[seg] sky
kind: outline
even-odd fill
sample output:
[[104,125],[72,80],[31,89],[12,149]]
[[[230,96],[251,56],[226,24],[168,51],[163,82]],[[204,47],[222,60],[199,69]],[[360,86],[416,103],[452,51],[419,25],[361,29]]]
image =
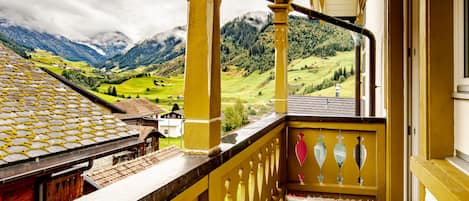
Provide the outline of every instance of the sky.
[[[24,25],[39,30],[62,35],[74,40],[85,40],[89,37],[99,32],[120,31],[130,37],[134,42],[143,40],[152,36],[157,33],[165,31],[177,26],[185,25],[187,21],[187,0],[0,0],[0,18],[5,18],[10,20],[17,24]],[[264,0],[222,0],[221,11],[222,24],[238,16],[250,11],[269,11],[267,6],[268,2]],[[303,4],[308,0],[294,0]]]

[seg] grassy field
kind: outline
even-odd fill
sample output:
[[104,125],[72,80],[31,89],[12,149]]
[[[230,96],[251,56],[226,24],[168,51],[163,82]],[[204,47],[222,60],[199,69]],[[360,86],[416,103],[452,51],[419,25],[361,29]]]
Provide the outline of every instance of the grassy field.
[[[340,97],[342,97],[353,98],[355,95],[355,89],[354,84],[355,82],[354,77],[349,77],[347,80],[340,85],[341,86],[340,91]],[[314,92],[310,95],[315,96],[319,96],[334,97],[335,95],[335,90],[336,92],[335,86],[320,90],[322,91],[318,91]]]
[[[176,98],[183,95],[184,91],[184,75],[177,75],[179,76],[167,77],[156,76],[132,78],[120,84],[101,84],[98,88],[98,92],[92,92],[107,101],[112,102],[128,98],[146,98],[153,101],[166,110],[170,110],[173,104],[177,103],[183,108],[183,101]],[[320,84],[324,79],[330,79],[335,71],[340,68],[345,68],[349,70],[353,67],[354,61],[354,51],[347,52],[337,52],[336,56],[324,58],[312,56],[312,57],[291,61],[288,70],[288,82],[291,94],[297,95],[318,96],[335,96],[335,86],[308,94],[304,94],[304,90],[307,86]],[[235,67],[231,67],[229,71],[222,73],[222,109],[235,103],[237,99],[241,99],[249,107],[255,108],[270,107],[269,102],[274,97],[274,69],[263,73],[255,72],[247,76],[243,76],[244,73],[240,71]],[[59,74],[64,69],[56,64],[60,64],[81,69],[82,73],[88,76],[93,76],[93,68],[83,62],[72,62],[44,51],[37,51],[32,54],[32,60],[38,66],[45,67]],[[354,97],[354,81],[352,77],[341,84],[341,97]],[[119,75],[134,75],[143,71],[143,67],[130,71],[119,72]],[[117,92],[118,96],[112,96],[105,94],[110,87],[115,87]],[[156,79],[160,83],[159,87],[153,84]]]
[[88,76],[96,76],[93,72],[94,68],[85,62],[77,62],[69,61],[59,56],[53,54],[49,52],[42,50],[34,50],[36,51],[30,53],[31,59],[31,61],[36,64],[35,65],[39,67],[43,67],[47,68],[60,76],[65,66],[66,67],[80,69],[80,71]]
[[[116,91],[119,97],[123,95],[126,98],[130,97],[135,98],[135,97],[146,98],[155,102],[158,98],[158,105],[159,105],[169,111],[173,104],[174,103],[183,104],[183,100],[177,100],[177,96],[183,96],[184,83],[184,79],[183,74],[179,76],[166,78],[157,76],[149,77],[133,78],[129,80],[117,85],[103,84],[98,88],[99,93],[97,95],[107,100],[114,101],[123,98],[118,98],[104,94],[110,86],[116,87]],[[153,84],[153,80],[158,80],[161,84],[157,86]],[[100,94],[106,95],[102,97]]]
[[160,141],[159,146],[160,150],[162,149],[170,146],[173,145],[180,148],[183,148],[183,141],[182,137],[177,137],[179,138],[160,138]]

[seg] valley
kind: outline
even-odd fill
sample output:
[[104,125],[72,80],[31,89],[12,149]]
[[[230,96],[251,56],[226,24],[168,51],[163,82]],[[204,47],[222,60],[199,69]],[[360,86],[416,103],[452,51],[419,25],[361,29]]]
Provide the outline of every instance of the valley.
[[[36,66],[48,69],[83,87],[109,102],[132,98],[145,98],[157,104],[165,110],[170,110],[175,102],[183,109],[184,79],[184,57],[186,41],[186,26],[180,26],[158,33],[135,44],[124,33],[117,31],[99,32],[85,40],[74,41],[65,37],[31,29],[6,20],[0,20],[0,33],[4,34],[1,41],[32,61]],[[222,112],[239,103],[243,104],[250,118],[261,116],[270,112],[272,108],[271,100],[274,95],[274,29],[272,22],[272,14],[267,12],[251,12],[238,16],[221,27],[220,47],[222,102]],[[288,39],[289,49],[288,86],[290,95],[311,96],[335,96],[335,84],[341,83],[341,97],[354,97],[354,91],[354,60],[353,41],[349,32],[329,24],[321,24],[317,21],[298,16],[289,16]]]
[[[94,91],[89,89],[91,92],[107,101],[112,102],[129,98],[146,98],[154,102],[166,110],[170,110],[174,102],[183,107],[183,102],[184,78],[183,74],[167,76],[161,76],[154,72],[144,73],[148,76],[139,76],[147,69],[143,68],[139,68],[133,70],[113,73],[117,76],[128,76],[131,78],[119,84],[115,84],[101,83]],[[269,101],[273,98],[274,92],[274,83],[273,76],[274,72],[272,69],[264,72],[256,71],[248,75],[242,70],[234,66],[230,66],[226,72],[222,72],[222,109],[234,104],[238,98],[248,107],[261,114],[268,112],[270,108]],[[289,78],[290,94],[296,95],[317,96],[335,96],[335,86],[328,87],[314,92],[309,93],[305,91],[308,86],[314,85],[318,85],[325,80],[330,79],[334,76],[334,72],[339,69],[345,69],[349,72],[353,66],[354,58],[354,51],[348,51],[346,52],[338,52],[336,56],[326,57],[321,57],[313,56],[303,59],[298,59],[291,62],[289,66]],[[99,77],[96,69],[83,62],[72,62],[44,51],[37,51],[31,54],[31,59],[37,66],[46,68],[60,75],[68,68],[78,70],[83,74],[89,77]],[[354,96],[354,82],[353,77],[349,77],[341,83],[341,97],[348,97],[350,98]],[[114,96],[107,94],[109,89],[115,87],[117,95]],[[159,82],[159,87],[154,84],[155,80]]]

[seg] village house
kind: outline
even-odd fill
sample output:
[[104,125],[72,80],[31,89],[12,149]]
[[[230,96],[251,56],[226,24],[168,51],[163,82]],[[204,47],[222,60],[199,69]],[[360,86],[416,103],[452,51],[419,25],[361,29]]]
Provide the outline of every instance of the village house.
[[97,169],[114,165],[120,162],[127,161],[146,154],[147,153],[155,151],[159,149],[159,138],[166,137],[157,131],[158,122],[154,117],[163,110],[153,103],[152,103],[146,99],[131,99],[120,101],[115,104],[112,104],[95,95],[82,87],[49,70],[44,68],[43,70],[61,82],[99,106],[102,109],[108,112],[122,120],[131,128],[139,132],[139,143],[133,147],[118,153],[100,158],[94,160],[94,166],[90,169]]
[[145,98],[136,98],[132,99],[120,100],[112,104],[126,113],[120,113],[118,112],[114,113],[115,116],[130,125],[134,125],[151,126],[158,128],[158,123],[157,119],[158,115],[164,112],[164,110],[154,103]]
[[100,168],[110,166],[119,162],[126,161],[159,149],[159,138],[166,137],[158,132],[158,121],[154,118],[160,113],[164,111],[155,104],[144,98],[136,99],[130,99],[119,101],[114,104],[108,102],[90,92],[84,88],[47,69],[41,69],[61,82],[99,106],[104,110],[114,115],[136,130],[140,133],[139,137],[140,143],[134,147],[122,152],[101,158],[95,160],[92,169]]
[[162,133],[164,136],[174,138],[180,137],[183,135],[184,131],[184,111],[182,110],[176,110],[160,115],[158,118],[158,131]]
[[130,99],[117,101],[113,105],[126,112],[124,113],[114,113],[114,115],[129,125],[136,130],[140,132],[140,136],[139,139],[143,142],[140,147],[137,156],[141,156],[159,149],[159,138],[164,138],[165,136],[160,133],[158,129],[159,127],[159,122],[157,118],[159,114],[165,112],[159,106],[145,98],[138,98],[134,99]]
[[115,117],[69,87],[11,51],[0,45],[0,201],[52,200],[71,200],[82,195],[83,191],[83,178],[82,173],[92,167],[94,159],[134,147],[138,144],[138,132],[130,130],[125,123]]

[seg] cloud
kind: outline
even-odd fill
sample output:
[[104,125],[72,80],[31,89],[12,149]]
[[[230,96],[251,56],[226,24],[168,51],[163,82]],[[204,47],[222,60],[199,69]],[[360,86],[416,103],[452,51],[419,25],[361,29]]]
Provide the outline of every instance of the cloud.
[[[78,0],[0,0],[0,18],[6,18],[18,24],[27,26],[36,29],[62,35],[75,40],[84,40],[93,35],[99,32],[108,31],[121,31],[127,35],[136,42],[152,36],[158,33],[172,28],[178,26],[186,24],[187,20],[187,0]],[[269,11],[267,6],[269,2],[262,0],[222,0],[221,9],[221,14],[222,22],[226,22],[249,11]],[[295,2],[300,1],[308,1],[306,0],[295,0]]]

